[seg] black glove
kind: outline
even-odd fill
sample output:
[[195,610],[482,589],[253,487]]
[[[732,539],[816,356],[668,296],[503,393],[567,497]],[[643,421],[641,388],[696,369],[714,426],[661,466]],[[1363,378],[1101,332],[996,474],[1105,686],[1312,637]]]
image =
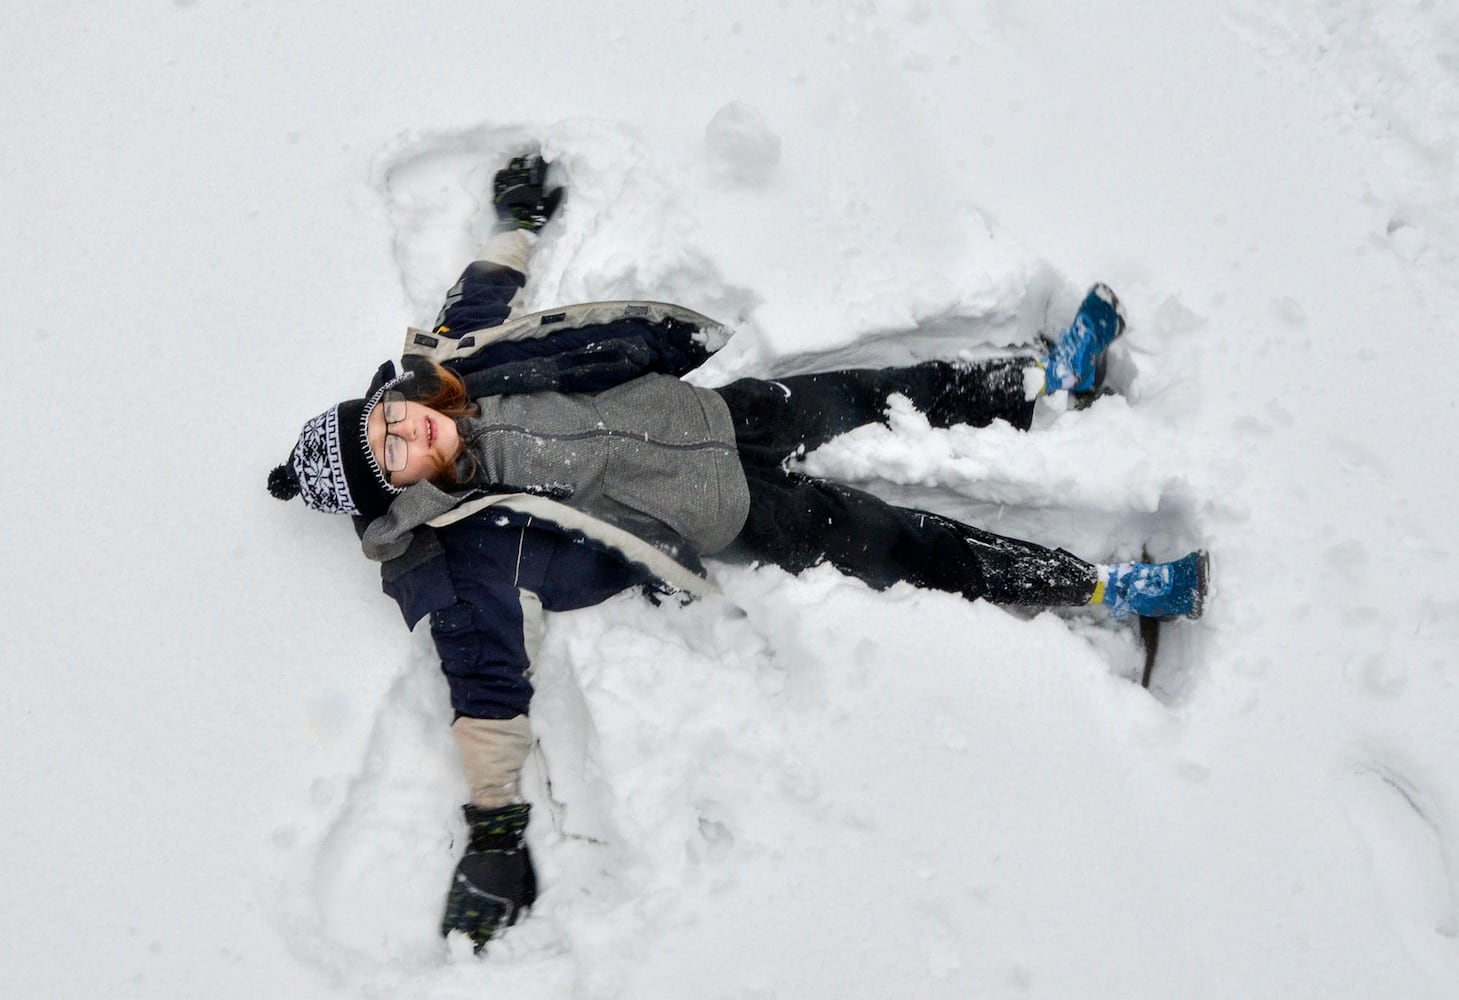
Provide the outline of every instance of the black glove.
[[464,931],[475,944],[475,951],[480,952],[497,931],[515,923],[523,911],[532,905],[536,897],[535,873],[523,835],[528,823],[530,808],[529,804],[516,804],[491,810],[466,805],[464,811],[471,835],[467,851],[458,864],[447,898],[441,930],[444,937],[454,930]]
[[497,230],[525,229],[536,233],[552,217],[563,195],[564,188],[545,189],[548,164],[537,153],[511,159],[506,167],[496,173],[493,182],[493,200],[498,218]]

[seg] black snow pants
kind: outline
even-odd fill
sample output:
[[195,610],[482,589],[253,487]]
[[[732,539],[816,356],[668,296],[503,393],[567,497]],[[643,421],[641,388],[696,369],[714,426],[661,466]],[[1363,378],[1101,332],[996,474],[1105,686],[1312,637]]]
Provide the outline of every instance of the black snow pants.
[[717,558],[743,562],[760,561],[797,572],[824,561],[880,590],[900,581],[1002,604],[1063,606],[1087,604],[1096,583],[1095,567],[1067,552],[990,533],[934,513],[891,505],[863,491],[786,470],[786,460],[856,427],[885,420],[887,398],[894,393],[906,396],[935,428],[963,424],[984,426],[1001,417],[1024,431],[1030,426],[1034,404],[1025,398],[1023,374],[1027,359],[1001,359],[970,366],[931,362],[905,368],[848,370],[770,380],[743,379],[717,390],[728,403],[751,496],[749,517],[739,536]]

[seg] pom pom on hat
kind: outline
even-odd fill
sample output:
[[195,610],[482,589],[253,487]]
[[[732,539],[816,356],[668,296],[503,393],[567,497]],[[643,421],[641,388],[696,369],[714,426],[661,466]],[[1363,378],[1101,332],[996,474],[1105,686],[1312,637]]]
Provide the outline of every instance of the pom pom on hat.
[[297,476],[289,464],[281,464],[273,469],[268,476],[268,491],[277,499],[286,501],[298,496],[301,490]]

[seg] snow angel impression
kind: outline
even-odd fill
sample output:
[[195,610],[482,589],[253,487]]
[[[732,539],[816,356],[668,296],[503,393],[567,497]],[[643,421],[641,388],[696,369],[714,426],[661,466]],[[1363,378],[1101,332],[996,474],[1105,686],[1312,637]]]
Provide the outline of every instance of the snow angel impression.
[[384,364],[363,397],[339,403],[307,422],[287,460],[268,476],[273,495],[354,518],[366,556],[380,565],[384,591],[397,601],[409,628],[426,616],[450,688],[456,737],[470,791],[465,814],[471,837],[447,893],[441,932],[462,931],[480,948],[534,903],[537,881],[524,839],[531,808],[520,793],[519,775],[531,741],[529,669],[545,612],[571,612],[641,585],[692,594],[706,590],[701,558],[774,564],[794,573],[824,562],[879,589],[902,582],[1002,604],[1047,606],[1110,605],[1116,615],[1199,616],[1205,584],[1204,552],[1169,563],[1093,564],[1067,552],[994,534],[934,513],[893,506],[867,493],[790,470],[786,460],[861,425],[884,421],[888,396],[904,395],[937,427],[1005,421],[1027,431],[1039,394],[1098,391],[1104,350],[1124,329],[1119,303],[1107,286],[1095,285],[1047,356],[829,372],[703,388],[680,380],[724,344],[725,327],[689,309],[657,302],[602,302],[522,315],[517,309],[537,231],[552,217],[563,189],[549,188],[540,156],[512,160],[494,179],[495,232],[452,288],[431,332],[412,331],[401,365]]

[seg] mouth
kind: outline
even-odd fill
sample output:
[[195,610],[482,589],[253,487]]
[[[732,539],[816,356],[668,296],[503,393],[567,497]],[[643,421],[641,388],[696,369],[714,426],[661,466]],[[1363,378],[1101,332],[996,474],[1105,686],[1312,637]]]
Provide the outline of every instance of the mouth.
[[427,434],[427,446],[433,446],[436,435],[436,429],[434,423],[430,418],[426,418]]

